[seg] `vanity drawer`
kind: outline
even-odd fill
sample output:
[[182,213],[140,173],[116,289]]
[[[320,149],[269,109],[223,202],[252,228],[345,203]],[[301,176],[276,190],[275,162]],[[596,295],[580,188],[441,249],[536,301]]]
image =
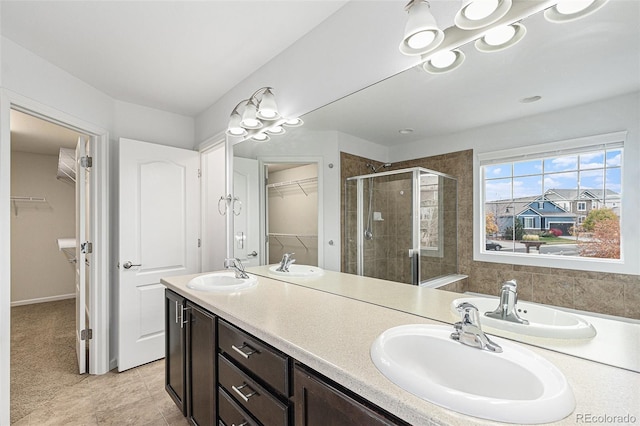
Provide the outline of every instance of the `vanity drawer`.
[[289,425],[289,407],[256,382],[234,365],[222,355],[219,355],[219,373],[218,378],[220,386],[233,397],[236,402],[247,411],[253,415],[259,422],[265,425]]
[[225,354],[248,370],[254,376],[286,397],[290,396],[289,361],[288,357],[254,337],[219,319],[218,335],[220,352]]
[[218,387],[218,394],[219,395],[218,402],[219,406],[218,411],[219,418],[225,426],[235,426],[239,425],[254,426],[259,426],[259,423],[254,420],[243,408],[236,403],[222,387]]

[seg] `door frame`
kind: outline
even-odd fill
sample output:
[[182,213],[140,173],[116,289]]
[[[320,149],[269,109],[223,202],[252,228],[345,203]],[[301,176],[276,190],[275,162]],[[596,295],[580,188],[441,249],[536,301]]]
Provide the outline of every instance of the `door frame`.
[[109,371],[109,261],[110,255],[109,224],[109,132],[105,129],[6,89],[1,89],[0,94],[0,235],[4,235],[0,242],[0,413],[0,424],[8,424],[10,414],[10,323],[11,313],[10,290],[11,286],[10,219],[10,171],[11,159],[10,110],[14,109],[89,135],[94,143],[95,149],[95,160],[92,167],[91,200],[92,205],[91,222],[94,248],[89,305],[93,334],[91,342],[90,361],[90,374],[103,374]]
[[324,216],[323,185],[324,181],[323,176],[323,157],[317,156],[294,156],[288,157],[278,156],[274,157],[266,156],[258,156],[259,178],[260,218],[260,246],[265,257],[264,264],[268,264],[267,251],[267,238],[266,234],[267,226],[267,202],[266,202],[268,195],[266,191],[265,178],[265,165],[270,164],[286,164],[297,163],[316,164],[317,168],[318,187],[317,188],[317,205],[318,237],[317,241],[318,261],[318,267],[324,268]]

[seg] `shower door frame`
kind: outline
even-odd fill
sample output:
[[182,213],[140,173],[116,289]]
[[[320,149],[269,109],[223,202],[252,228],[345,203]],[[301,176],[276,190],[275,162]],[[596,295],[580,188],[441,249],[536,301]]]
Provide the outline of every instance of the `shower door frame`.
[[[365,214],[364,208],[365,204],[364,199],[364,181],[370,179],[372,185],[375,178],[380,177],[410,173],[412,181],[411,187],[412,193],[412,218],[411,243],[412,247],[408,249],[408,255],[411,259],[411,285],[420,285],[421,281],[421,258],[423,254],[420,239],[420,224],[421,183],[420,179],[423,174],[430,174],[438,176],[439,181],[438,185],[442,184],[439,180],[443,177],[458,181],[453,177],[443,173],[421,167],[408,168],[364,175],[350,177],[346,180],[356,180],[356,209],[358,213],[356,221],[357,234],[356,243],[356,274],[360,276],[364,276],[364,244],[365,222],[364,218]],[[441,244],[442,240],[439,241],[440,247],[434,252],[441,256],[442,252]],[[439,225],[440,229],[443,227]]]

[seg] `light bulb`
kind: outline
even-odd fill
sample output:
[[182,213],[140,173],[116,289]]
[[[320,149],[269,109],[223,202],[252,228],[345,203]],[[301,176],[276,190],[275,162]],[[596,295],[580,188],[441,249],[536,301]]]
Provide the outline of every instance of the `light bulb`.
[[455,53],[451,50],[447,51],[440,52],[432,56],[430,60],[432,65],[437,68],[444,68],[448,67],[454,63],[457,57]]
[[559,13],[567,15],[576,13],[581,11],[585,9],[590,6],[595,0],[562,0],[557,3],[556,8]]
[[502,26],[492,29],[485,34],[484,39],[486,43],[492,46],[499,46],[506,43],[514,37],[515,33],[515,28],[511,25],[505,25],[507,26]]
[[498,7],[498,0],[475,0],[468,5],[464,10],[465,17],[471,20],[479,20],[484,19],[491,15]]
[[261,142],[268,141],[269,139],[268,135],[267,135],[263,133],[258,133],[252,136],[252,138],[253,140]]
[[436,36],[434,32],[430,30],[421,31],[411,35],[407,41],[408,46],[413,49],[420,49],[425,47],[431,44],[434,40]]

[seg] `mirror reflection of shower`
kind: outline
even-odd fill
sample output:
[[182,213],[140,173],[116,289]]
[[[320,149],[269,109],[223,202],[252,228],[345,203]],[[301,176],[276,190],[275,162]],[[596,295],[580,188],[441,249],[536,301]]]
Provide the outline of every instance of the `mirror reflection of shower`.
[[410,284],[423,284],[436,278],[457,274],[457,182],[455,178],[433,170],[417,167],[388,171],[390,164],[384,164],[376,168],[367,164],[368,174],[345,178],[344,237],[344,272]]
[[[373,194],[373,178],[369,178],[369,197],[368,214],[367,225],[364,234],[365,239],[369,240],[373,239],[373,228],[372,224],[373,218],[372,206]],[[384,169],[391,167],[392,163],[385,163],[376,167],[372,164],[368,163],[367,162],[366,167],[370,169],[373,173],[377,173],[379,170]]]

